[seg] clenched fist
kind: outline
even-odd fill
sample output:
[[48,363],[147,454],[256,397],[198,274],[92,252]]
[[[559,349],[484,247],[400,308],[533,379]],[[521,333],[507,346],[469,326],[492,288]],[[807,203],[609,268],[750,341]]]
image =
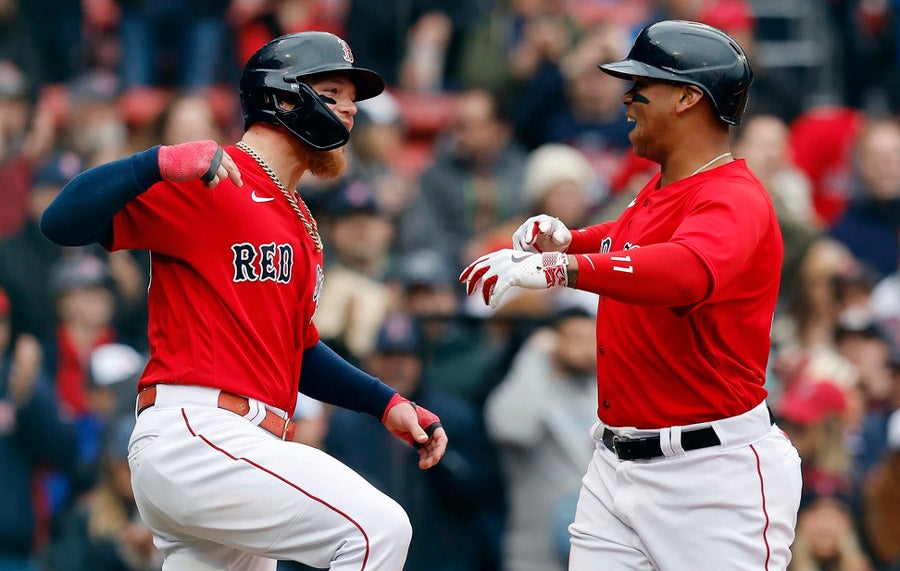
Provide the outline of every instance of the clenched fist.
[[512,239],[514,249],[530,252],[538,253],[554,251],[559,252],[566,252],[572,240],[571,232],[562,221],[557,218],[542,214],[527,219],[513,234]]
[[200,178],[208,188],[214,187],[221,181],[229,177],[236,186],[242,186],[241,176],[233,160],[214,140],[204,140],[159,147],[158,162],[161,176],[165,180],[175,182],[185,182]]

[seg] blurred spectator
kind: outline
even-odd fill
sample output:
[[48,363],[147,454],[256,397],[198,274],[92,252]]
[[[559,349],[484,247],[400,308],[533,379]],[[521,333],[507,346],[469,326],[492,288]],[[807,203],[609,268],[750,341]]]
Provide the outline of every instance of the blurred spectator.
[[61,416],[51,386],[41,374],[42,355],[39,343],[32,335],[21,335],[14,339],[11,334],[9,297],[0,289],[0,469],[4,482],[3,492],[0,496],[0,568],[10,571],[38,571],[32,557],[46,540],[49,529],[50,505],[39,483],[45,470],[51,468],[66,470],[74,465],[76,457],[76,434],[73,426]]
[[90,392],[91,408],[96,411],[105,418],[113,419],[124,416],[133,416],[137,382],[146,362],[147,358],[129,345],[114,342],[97,346],[90,353],[88,364],[88,377]]
[[900,252],[900,124],[889,121],[872,121],[858,136],[854,156],[855,162],[854,197],[842,214],[831,226],[830,233],[833,237],[845,243],[857,258],[875,268],[884,277],[896,271]]
[[[0,240],[13,235],[21,229],[27,217],[29,188],[36,169],[49,155],[55,140],[55,130],[52,114],[32,102],[33,88],[23,70],[11,60],[0,58],[0,176],[4,182],[3,189],[3,199],[0,203]],[[1,9],[4,0],[0,0]]]
[[265,44],[281,35],[310,30],[329,32],[344,37],[343,23],[349,3],[343,0],[336,1],[328,0],[233,0],[228,10],[229,21],[234,31],[238,67],[242,68],[254,53]]
[[834,54],[839,73],[838,97],[854,108],[871,110],[882,109],[886,102],[887,90],[896,88],[895,78],[898,67],[898,19],[896,2],[859,0],[833,0],[824,4],[830,27],[829,31],[834,37]]
[[838,105],[834,106],[818,106],[805,111],[790,123],[789,146],[794,163],[808,176],[812,184],[813,205],[820,220],[828,227],[842,214],[851,197],[851,179],[854,143],[858,134],[865,125],[867,119],[863,113],[854,109]]
[[453,27],[453,23],[448,14],[440,11],[430,11],[425,13],[414,22],[407,31],[406,49],[400,63],[397,81],[400,88],[410,93],[437,93],[449,87],[446,81],[447,73],[447,61]]
[[[146,146],[150,146],[158,144],[171,145],[196,140],[215,140],[225,145],[225,138],[221,125],[209,98],[198,94],[185,93],[175,95],[166,105],[152,124]],[[233,115],[232,127],[236,122],[237,116]]]
[[46,346],[48,350],[46,369],[53,374],[61,403],[70,413],[78,415],[86,413],[90,408],[85,390],[88,379],[90,353],[97,347],[115,340],[115,333],[112,323],[114,304],[111,279],[104,261],[94,256],[83,254],[62,259],[53,266],[49,279],[50,288],[56,303],[57,327],[48,338]]
[[424,357],[424,376],[431,387],[453,393],[480,407],[488,393],[499,380],[505,369],[508,338],[486,324],[463,318],[460,312],[461,293],[455,272],[446,257],[434,250],[418,249],[398,258],[387,284],[399,286],[397,306],[417,320],[421,337],[421,347]]
[[889,361],[891,349],[889,342],[873,322],[868,314],[863,311],[850,309],[843,312],[838,321],[835,331],[835,342],[838,353],[847,359],[855,367],[857,374],[857,381],[856,385],[860,392],[860,397],[863,401],[860,405],[860,414],[871,408],[879,408],[889,399],[893,381]]
[[480,88],[495,94],[501,101],[510,101],[519,95],[528,95],[525,85],[545,66],[556,67],[560,59],[575,42],[580,31],[579,26],[571,14],[563,10],[563,3],[546,0],[506,0],[493,3],[491,9],[474,22],[462,42],[460,61],[460,81],[465,88]]
[[[570,228],[581,228],[590,223],[598,207],[607,196],[608,190],[605,186],[605,181],[601,178],[583,153],[575,148],[565,144],[551,143],[542,146],[529,154],[525,167],[523,185],[523,193],[527,208],[526,216],[544,213],[558,218]],[[514,230],[518,227],[518,220],[509,226]]]
[[820,223],[813,207],[810,182],[806,174],[793,165],[788,148],[788,127],[782,120],[773,115],[745,116],[734,146],[735,156],[745,158],[748,166],[761,181],[771,196],[782,233],[785,248],[780,293],[781,299],[793,299],[798,293],[800,265],[811,244],[820,234]]
[[851,460],[846,446],[843,417],[848,407],[846,391],[829,381],[805,381],[801,380],[788,387],[777,403],[775,411],[779,426],[787,433],[801,457],[803,484],[801,499],[821,495],[841,494],[849,498],[852,492],[851,471]]
[[448,256],[454,268],[460,269],[473,258],[467,247],[470,241],[492,231],[495,226],[520,216],[525,211],[521,193],[522,169],[527,155],[513,138],[511,125],[505,117],[506,107],[484,90],[469,90],[460,94],[451,125],[441,136],[433,163],[419,177],[420,194],[415,203],[399,220],[401,233],[400,250],[407,251],[422,247],[441,250]]
[[897,508],[900,504],[900,408],[891,414],[887,427],[887,447],[881,459],[867,475],[862,490],[862,527],[864,536],[877,564],[887,568],[895,569],[900,562],[900,512]]
[[415,158],[409,152],[415,148],[408,140],[407,127],[403,121],[400,101],[387,91],[379,95],[358,104],[360,111],[355,118],[353,137],[350,146],[352,153],[349,177],[368,181],[375,191],[378,203],[383,211],[393,217],[397,217],[408,208],[417,195],[415,180],[425,163],[431,156],[431,141],[424,141],[418,147],[422,149]]
[[800,262],[798,270],[799,280],[795,298],[784,298],[777,309],[773,330],[773,349],[777,352],[793,352],[797,355],[810,356],[833,349],[833,335],[839,312],[833,284],[836,277],[851,270],[859,264],[844,244],[823,235],[812,242]]
[[884,276],[876,283],[872,291],[869,307],[873,319],[888,338],[894,351],[900,353],[900,271],[896,270]]
[[[0,0],[0,62],[0,66],[10,66],[26,74],[26,90],[31,98],[38,92],[40,84],[50,79],[46,72],[44,65],[55,67],[71,65],[72,61],[48,61],[40,51],[55,45],[56,38],[45,38],[49,25],[38,25],[34,17],[34,8],[45,4],[40,0],[25,3],[20,0]],[[77,5],[80,0],[60,0],[60,13],[66,13],[73,3]],[[77,26],[78,15],[76,12],[73,22],[69,22],[70,27],[73,23]],[[45,14],[45,22],[52,20],[53,16]],[[46,39],[46,43],[34,40],[37,38]]]
[[[431,410],[439,416],[446,431],[454,436],[441,463],[428,471],[419,470],[416,450],[383,431],[377,431],[378,419],[343,409],[334,409],[330,416],[326,447],[328,452],[358,472],[379,489],[395,499],[406,509],[415,532],[410,547],[406,568],[412,570],[447,571],[470,571],[479,569],[482,562],[490,559],[494,532],[488,526],[500,495],[490,447],[484,432],[478,409],[465,401],[423,382],[419,334],[412,319],[402,314],[391,314],[380,329],[374,352],[365,360],[366,368],[411,400],[433,403]],[[360,439],[360,433],[372,436]]]
[[42,213],[67,182],[82,170],[82,162],[75,153],[63,151],[53,156],[36,171],[28,199],[27,212],[28,216],[22,229],[15,235],[0,241],[0,286],[5,288],[12,301],[13,311],[12,318],[13,334],[27,332],[40,337],[49,331],[55,323],[54,303],[47,281],[51,266],[63,257],[65,250],[46,239],[38,228]]
[[189,92],[204,89],[223,79],[223,71],[231,62],[228,56],[231,46],[228,26],[223,16],[232,0],[117,0],[121,10],[119,36],[121,43],[121,80],[125,93],[156,87],[178,87]]
[[115,306],[112,281],[104,260],[93,255],[81,254],[62,259],[53,266],[49,278],[49,288],[55,300],[57,326],[42,339],[45,357],[44,367],[54,386],[61,408],[76,421],[78,433],[78,466],[74,474],[61,475],[51,483],[61,508],[95,484],[97,464],[101,451],[102,436],[113,413],[117,412],[117,406],[109,400],[106,388],[95,386],[90,375],[91,356],[94,350],[117,339],[113,321]]
[[384,2],[380,0],[353,0],[349,5],[344,22],[345,38],[361,59],[359,64],[381,74],[388,85],[410,90],[424,89],[428,91],[454,88],[460,42],[471,22],[475,21],[484,4],[478,0],[460,0],[453,2],[443,2],[435,0],[419,0],[412,2]]
[[70,83],[67,96],[68,106],[65,127],[65,143],[73,150],[90,166],[108,159],[112,160],[128,154],[131,133],[120,108],[121,82],[114,73],[107,71],[95,71],[80,76]]
[[53,571],[150,571],[162,569],[162,557],[153,545],[152,533],[141,520],[135,503],[131,484],[128,460],[128,443],[134,423],[133,414],[118,419],[107,431],[100,462],[98,483],[88,494],[63,515],[52,540],[42,557],[42,562]]
[[515,102],[516,136],[530,148],[549,142],[564,143],[576,147],[588,156],[600,176],[609,178],[630,146],[628,134],[632,127],[627,121],[622,100],[623,82],[600,71],[596,65],[619,60],[624,56],[625,28],[619,25],[601,22],[584,31],[575,45],[556,62],[543,65],[517,97]]
[[[14,11],[17,3],[31,40],[27,42],[16,40],[18,51],[17,57],[27,57],[23,63],[27,63],[31,74],[45,83],[64,84],[71,80],[80,70],[85,60],[84,45],[82,31],[82,2],[78,0],[2,0],[1,4],[6,5],[0,12],[5,12],[11,5]],[[4,29],[0,37],[5,37],[12,30]]]
[[800,508],[796,531],[796,537],[791,549],[792,553],[792,561],[788,567],[788,571],[871,571],[872,567],[866,554],[863,550],[854,522],[851,509],[844,498],[838,495],[824,495],[810,500]]
[[323,219],[323,236],[328,242],[326,265],[326,277],[315,317],[315,322],[321,336],[338,349],[342,348],[349,352],[350,360],[357,360],[371,352],[379,325],[387,313],[389,301],[388,292],[382,281],[390,268],[390,249],[394,234],[393,220],[381,212],[372,187],[364,181],[348,179],[340,183],[327,198],[328,219]]
[[808,226],[816,227],[821,224],[813,207],[810,182],[807,176],[792,163],[788,146],[789,126],[775,115],[746,115],[741,125],[735,147],[735,155],[746,159],[748,166],[766,187],[773,199],[773,203],[780,218],[786,218]]
[[567,525],[574,517],[575,505],[571,498],[578,495],[585,464],[589,462],[594,449],[588,430],[596,420],[597,385],[596,374],[595,317],[581,308],[557,312],[552,327],[537,331],[518,352],[506,377],[489,396],[484,408],[488,435],[498,446],[509,496],[507,522],[504,539],[503,571],[564,571],[568,553],[558,551],[553,541],[556,534],[557,515],[561,507],[571,508],[566,518],[558,518]]
[[893,352],[888,360],[891,377],[891,383],[888,396],[883,402],[870,405],[860,426],[857,440],[854,450],[855,458],[857,483],[863,482],[873,467],[883,459],[890,449],[889,438],[890,433],[889,420],[893,412],[900,409],[900,354]]

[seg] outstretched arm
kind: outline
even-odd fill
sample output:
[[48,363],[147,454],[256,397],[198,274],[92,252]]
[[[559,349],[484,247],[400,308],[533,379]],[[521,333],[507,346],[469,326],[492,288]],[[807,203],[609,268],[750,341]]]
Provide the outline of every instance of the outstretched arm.
[[571,255],[560,252],[548,252],[541,254],[528,254],[513,250],[499,250],[481,257],[466,268],[460,277],[460,281],[467,284],[468,295],[480,290],[486,304],[496,309],[507,290],[513,286],[535,289],[546,289],[556,286],[566,286],[588,291],[629,303],[673,307],[682,307],[696,304],[708,296],[713,286],[712,276],[699,257],[686,247],[677,243],[661,243],[619,252]]
[[98,166],[79,174],[69,182],[42,215],[41,230],[49,240],[64,246],[79,246],[111,239],[113,217],[132,200],[161,180],[181,182],[197,179],[203,180],[209,188],[216,186],[221,179],[229,178],[237,185],[241,184],[240,174],[232,160],[215,141],[197,141],[170,146],[156,146],[125,158]]

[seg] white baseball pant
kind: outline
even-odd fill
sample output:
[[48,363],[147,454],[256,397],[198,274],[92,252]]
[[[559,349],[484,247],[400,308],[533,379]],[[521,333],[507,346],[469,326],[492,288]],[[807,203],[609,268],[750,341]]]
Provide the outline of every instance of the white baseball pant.
[[217,408],[218,390],[191,386],[157,385],[156,404],[140,413],[129,445],[129,461],[135,498],[142,517],[154,534],[154,542],[165,558],[164,571],[207,570],[275,571],[277,560],[290,560],[337,571],[402,571],[412,533],[407,515],[399,505],[345,465],[320,450],[299,443],[282,441],[248,420],[265,408],[252,398],[248,418]]
[[[771,423],[765,403],[744,414],[714,422],[654,431],[607,427],[617,434],[638,437],[660,434],[665,456],[648,460],[621,461],[601,440],[604,425],[598,422],[591,430],[597,446],[583,481],[574,522],[570,526],[571,541],[569,571],[596,571],[603,568],[621,571],[695,571],[707,569],[738,571],[784,571],[790,561],[801,488],[799,454],[782,431]],[[686,452],[680,447],[678,435],[684,430],[712,426],[722,444]]]

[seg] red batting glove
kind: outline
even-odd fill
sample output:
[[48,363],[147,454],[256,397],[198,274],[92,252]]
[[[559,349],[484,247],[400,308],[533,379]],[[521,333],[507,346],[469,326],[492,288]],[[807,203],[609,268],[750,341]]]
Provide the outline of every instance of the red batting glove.
[[[412,406],[416,413],[419,426],[424,430],[429,440],[436,430],[442,426],[439,417],[430,411],[401,396],[399,393],[395,393],[384,410],[381,420],[382,424],[386,423],[389,412],[396,406],[402,404],[408,404]],[[387,427],[391,433],[418,448],[424,446],[427,441],[417,441],[409,431],[401,430],[391,427]]]
[[222,163],[224,151],[215,141],[205,140],[160,147],[158,155],[158,162],[161,175],[164,180],[175,182],[184,182],[199,179],[208,185],[213,182]]

